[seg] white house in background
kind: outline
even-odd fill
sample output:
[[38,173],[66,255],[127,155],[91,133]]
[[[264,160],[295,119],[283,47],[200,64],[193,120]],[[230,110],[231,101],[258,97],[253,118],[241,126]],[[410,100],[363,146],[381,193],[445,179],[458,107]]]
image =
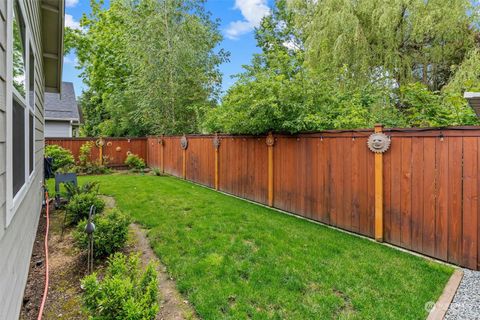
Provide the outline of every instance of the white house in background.
[[59,92],[61,83],[63,52],[64,0],[0,0],[0,319],[7,320],[18,319],[22,303],[24,290],[28,275],[31,255],[41,211],[43,192],[44,124],[44,100],[45,92]]
[[56,137],[77,137],[79,132],[80,120],[80,114],[75,94],[73,83],[69,82],[62,82],[61,93],[45,93],[45,138]]
[[469,104],[474,110],[478,117],[480,117],[480,92],[465,92],[464,94],[464,98],[466,98]]

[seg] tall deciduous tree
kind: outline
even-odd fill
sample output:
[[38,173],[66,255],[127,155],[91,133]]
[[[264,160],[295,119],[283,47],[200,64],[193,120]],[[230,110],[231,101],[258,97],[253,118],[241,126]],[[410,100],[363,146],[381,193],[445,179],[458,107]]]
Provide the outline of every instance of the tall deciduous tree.
[[81,100],[86,123],[84,127],[86,135],[138,135],[168,133],[196,132],[204,110],[210,108],[218,97],[218,89],[222,79],[217,68],[228,56],[224,51],[215,51],[216,46],[221,40],[217,23],[212,21],[209,15],[204,9],[204,1],[184,0],[112,0],[108,9],[103,9],[103,1],[91,0],[92,13],[80,20],[83,31],[68,31],[67,41],[76,51],[83,78],[88,87]]
[[257,41],[262,50],[238,77],[238,81],[227,93],[220,106],[209,113],[205,126],[208,130],[238,133],[263,133],[269,130],[294,132],[327,129],[370,128],[374,123],[381,122],[388,126],[439,126],[477,124],[478,120],[461,95],[460,89],[480,83],[480,69],[474,65],[479,59],[477,37],[478,16],[476,10],[468,0],[388,0],[278,0],[272,14],[264,19],[256,32]]
[[363,0],[359,1],[343,0],[293,0],[291,8],[295,11],[296,26],[305,34],[306,61],[310,69],[318,73],[330,75],[340,81],[355,80],[354,85],[366,81],[394,81],[397,86],[416,81],[421,82],[432,90],[439,90],[447,83],[452,74],[452,67],[461,63],[468,51],[475,47],[475,38],[478,33],[475,26],[478,16],[476,7],[472,5],[470,0]]

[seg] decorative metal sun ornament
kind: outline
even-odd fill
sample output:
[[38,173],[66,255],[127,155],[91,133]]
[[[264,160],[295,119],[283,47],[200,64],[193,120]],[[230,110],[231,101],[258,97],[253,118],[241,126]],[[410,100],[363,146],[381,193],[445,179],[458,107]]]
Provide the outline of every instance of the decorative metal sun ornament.
[[96,140],[95,145],[99,148],[103,147],[105,143],[105,140],[103,138],[99,138],[101,139]]
[[218,150],[220,146],[220,137],[219,139],[218,135],[214,135],[216,136],[213,139],[213,145],[216,150]]
[[186,150],[188,146],[188,141],[186,136],[184,135],[183,135],[180,141],[181,148],[184,150]]
[[275,141],[274,137],[272,133],[269,133],[266,138],[266,145],[270,147],[274,145]]
[[390,138],[383,133],[374,133],[370,135],[367,143],[370,150],[375,153],[382,153],[386,152],[389,148],[391,142]]

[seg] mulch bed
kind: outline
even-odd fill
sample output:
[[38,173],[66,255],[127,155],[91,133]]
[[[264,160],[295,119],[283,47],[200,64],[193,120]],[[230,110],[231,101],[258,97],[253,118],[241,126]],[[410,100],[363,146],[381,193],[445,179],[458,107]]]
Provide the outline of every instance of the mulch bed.
[[[43,315],[43,319],[84,319],[89,318],[82,309],[81,290],[80,283],[82,278],[86,275],[87,261],[86,254],[75,247],[72,235],[72,229],[66,229],[63,237],[61,236],[64,211],[50,210],[49,253],[49,290]],[[142,264],[146,266],[152,259],[156,263],[159,276],[160,309],[156,319],[195,319],[196,315],[191,305],[181,297],[177,290],[174,282],[167,273],[165,268],[153,252],[149,244],[144,231],[138,225],[132,224],[130,228],[128,244],[122,252],[126,254],[140,252]],[[20,319],[24,320],[31,319],[37,319],[45,284],[45,262],[44,241],[46,225],[46,215],[42,212],[40,219],[32,255],[29,274],[25,290]],[[105,261],[95,261],[94,268],[97,273],[102,274],[102,270],[105,266]],[[114,198],[104,197],[107,207],[115,207]]]
[[21,312],[20,319],[37,319],[38,314],[43,294],[45,283],[45,258],[44,243],[46,227],[46,216],[43,210],[39,217],[39,222],[35,241],[34,243],[30,265],[28,280],[26,285]]

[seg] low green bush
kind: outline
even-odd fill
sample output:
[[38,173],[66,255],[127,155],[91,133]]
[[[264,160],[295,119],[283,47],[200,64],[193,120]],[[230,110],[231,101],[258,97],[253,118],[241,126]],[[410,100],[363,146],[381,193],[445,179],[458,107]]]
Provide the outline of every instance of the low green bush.
[[75,162],[72,153],[68,150],[61,147],[57,145],[47,145],[45,148],[45,156],[51,158],[52,158],[53,162],[52,167],[53,172],[56,172],[60,170],[67,170],[73,166]]
[[141,170],[145,168],[145,163],[143,159],[137,155],[135,154],[129,154],[126,159],[125,161],[125,165],[126,165],[131,169],[137,170]]
[[[123,248],[127,240],[128,232],[128,227],[130,223],[130,220],[128,216],[117,209],[112,209],[101,215],[96,215],[93,220],[96,228],[93,237],[94,256],[97,258],[106,257]],[[84,230],[87,223],[87,219],[83,219],[78,225],[73,234],[76,243],[79,248],[83,250],[88,249],[88,237]]]
[[70,224],[77,224],[81,220],[87,218],[91,207],[93,204],[96,208],[96,212],[97,214],[102,212],[105,206],[105,202],[95,193],[82,193],[73,196],[68,203],[65,208],[67,216]]
[[65,186],[66,192],[66,196],[68,200],[72,199],[75,196],[79,194],[89,193],[98,194],[99,185],[98,181],[90,181],[92,182],[87,182],[82,185],[83,186],[77,185],[72,184],[74,183],[66,183]]
[[157,273],[153,264],[151,263],[147,266],[146,270],[142,271],[138,254],[127,257],[121,253],[117,253],[110,258],[103,278],[99,279],[95,273],[91,274],[82,280],[83,296],[83,302],[86,309],[92,319],[112,320],[115,319],[131,319],[146,320],[155,319],[157,313],[159,308],[158,303],[158,290]]

